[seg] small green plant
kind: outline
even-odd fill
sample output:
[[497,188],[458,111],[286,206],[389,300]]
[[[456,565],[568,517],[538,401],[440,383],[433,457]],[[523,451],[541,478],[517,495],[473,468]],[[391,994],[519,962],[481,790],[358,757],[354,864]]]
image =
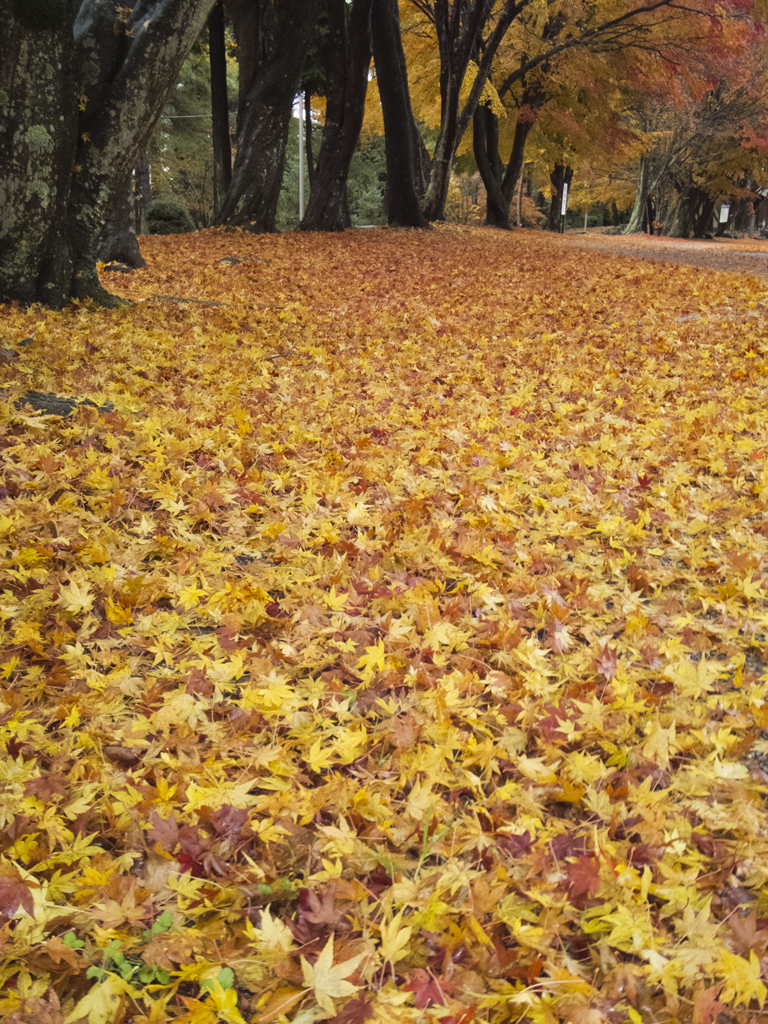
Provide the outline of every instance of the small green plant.
[[148,943],[155,936],[168,931],[173,927],[173,914],[165,910],[157,919],[150,928],[145,930],[142,935],[143,941]]
[[257,888],[260,893],[264,895],[270,895],[279,891],[285,892],[290,891],[293,887],[291,881],[286,877],[282,877],[271,885],[264,883],[259,884]]
[[215,991],[216,981],[220,985],[222,989],[231,989],[234,985],[235,978],[234,973],[230,967],[224,967],[218,974],[215,980],[209,978],[203,982],[203,988],[210,992]]
[[[120,940],[113,939],[103,950],[102,965],[91,965],[86,972],[86,977],[101,982],[109,974],[116,974],[126,981],[137,980],[146,985],[153,982],[166,985],[171,978],[166,971],[158,967],[151,967],[139,955],[125,954],[121,951],[122,944]],[[173,915],[165,911],[151,926],[142,933],[142,938],[145,943],[150,942],[156,935],[169,931],[173,924]],[[85,944],[76,938],[72,931],[63,936],[62,942],[74,949],[82,948]]]

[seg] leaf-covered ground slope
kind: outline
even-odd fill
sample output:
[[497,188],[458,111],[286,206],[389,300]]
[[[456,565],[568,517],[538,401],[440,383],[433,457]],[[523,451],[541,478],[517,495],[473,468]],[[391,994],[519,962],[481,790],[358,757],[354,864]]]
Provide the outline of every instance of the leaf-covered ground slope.
[[[444,230],[423,233],[363,231],[338,236],[218,234],[142,240],[148,269],[108,278],[134,305],[120,310],[2,311],[2,586],[0,868],[0,1013],[10,1022],[308,1022],[580,1023],[753,1021],[768,978],[768,706],[766,688],[768,506],[765,284],[582,252],[540,234]],[[30,391],[91,400],[68,417],[45,415],[23,401]]]

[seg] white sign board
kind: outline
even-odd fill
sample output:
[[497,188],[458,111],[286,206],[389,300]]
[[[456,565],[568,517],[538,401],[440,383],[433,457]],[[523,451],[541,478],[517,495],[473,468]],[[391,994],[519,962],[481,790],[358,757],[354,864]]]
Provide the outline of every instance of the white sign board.
[[563,187],[563,192],[561,206],[561,215],[565,215],[567,206],[568,188],[568,184],[564,182]]
[[719,223],[727,223],[729,215],[730,206],[726,204],[722,204],[720,208]]

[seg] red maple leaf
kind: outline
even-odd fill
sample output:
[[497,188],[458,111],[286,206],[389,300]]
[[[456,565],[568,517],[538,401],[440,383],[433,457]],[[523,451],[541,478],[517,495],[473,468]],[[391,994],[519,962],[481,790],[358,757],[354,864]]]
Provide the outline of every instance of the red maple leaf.
[[364,1024],[365,1021],[373,1017],[372,1000],[368,996],[361,994],[348,1002],[334,1017],[329,1018],[330,1024]]
[[179,840],[179,831],[174,812],[172,811],[169,819],[163,819],[154,808],[150,813],[149,820],[151,827],[147,831],[148,837],[153,840],[159,842],[165,848],[171,850],[175,847]]
[[603,647],[600,655],[597,661],[597,670],[609,683],[616,673],[618,660],[617,651],[611,647],[606,643]]
[[15,871],[13,875],[0,876],[0,919],[10,920],[20,906],[28,914],[32,915],[34,908],[34,901],[29,887]]
[[424,1009],[432,1003],[439,1005],[445,1005],[445,994],[451,991],[452,987],[448,982],[438,979],[423,969],[415,969],[411,981],[403,987],[402,991],[412,991],[415,995],[415,1008]]
[[600,890],[599,867],[599,860],[593,856],[580,856],[576,862],[570,864],[566,872],[570,889],[569,896],[574,897],[586,893],[597,894]]
[[698,993],[694,1000],[693,1019],[693,1024],[713,1024],[718,1019],[718,1015],[727,1008],[717,998],[720,991],[720,987],[710,987]]

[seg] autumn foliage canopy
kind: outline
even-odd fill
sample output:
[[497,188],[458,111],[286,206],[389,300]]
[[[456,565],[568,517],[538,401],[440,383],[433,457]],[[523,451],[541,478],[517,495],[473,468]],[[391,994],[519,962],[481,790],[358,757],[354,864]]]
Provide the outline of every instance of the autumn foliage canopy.
[[[0,506],[2,649],[0,660],[0,1017],[43,1024],[401,1022],[571,1024],[751,1021],[765,1000],[768,971],[768,678],[763,670],[768,624],[768,444],[764,281],[585,253],[554,237],[439,228],[433,231],[261,236],[207,232],[189,239],[145,238],[146,268],[110,284],[131,307],[3,308]],[[47,415],[35,402],[46,392],[73,398],[71,415]]]

